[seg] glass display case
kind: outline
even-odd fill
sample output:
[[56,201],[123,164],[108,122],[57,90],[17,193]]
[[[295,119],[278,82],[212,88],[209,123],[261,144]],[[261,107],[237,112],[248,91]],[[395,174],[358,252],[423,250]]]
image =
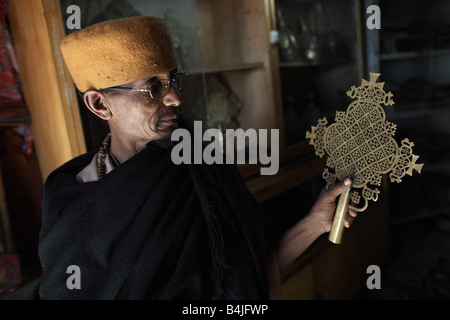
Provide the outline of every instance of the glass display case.
[[346,109],[349,101],[345,93],[351,86],[360,82],[364,72],[362,67],[364,60],[360,50],[362,44],[359,5],[358,1],[348,0],[341,1],[281,0],[276,0],[274,10],[278,35],[279,61],[286,143],[289,145],[297,143],[305,139],[305,133],[311,126],[316,124],[318,119],[325,116],[330,119],[334,119],[334,111]]
[[368,63],[382,75],[380,80],[386,82],[385,90],[392,91],[395,104],[386,109],[388,120],[398,124],[396,135],[400,140],[407,136],[414,143],[415,153],[420,157],[419,162],[424,163],[422,173],[412,179],[405,178],[401,184],[392,184],[390,189],[393,225],[400,224],[440,215],[448,212],[450,205],[450,189],[448,185],[450,147],[449,143],[450,131],[448,124],[450,120],[450,32],[450,25],[448,21],[450,14],[450,2],[443,0],[434,0],[429,2],[419,1],[382,0],[377,2],[382,11],[381,20],[382,29],[369,33],[368,41],[372,44],[368,52]]
[[[280,0],[269,1],[271,17],[272,42],[276,49],[274,66],[278,69],[280,92],[280,108],[283,118],[285,150],[295,150],[302,160],[309,157],[318,164],[313,170],[314,174],[303,183],[287,193],[268,201],[269,211],[273,211],[275,207],[294,203],[300,212],[307,212],[324,186],[324,181],[321,175],[325,163],[314,155],[314,151],[305,140],[307,131],[318,122],[319,118],[327,117],[330,122],[334,121],[336,110],[345,110],[350,102],[345,92],[353,85],[359,84],[365,72],[365,60],[363,52],[363,31],[361,5],[360,1],[346,0],[342,1]],[[299,216],[286,214],[282,217],[287,227],[294,222]],[[287,207],[284,211],[289,212]]]

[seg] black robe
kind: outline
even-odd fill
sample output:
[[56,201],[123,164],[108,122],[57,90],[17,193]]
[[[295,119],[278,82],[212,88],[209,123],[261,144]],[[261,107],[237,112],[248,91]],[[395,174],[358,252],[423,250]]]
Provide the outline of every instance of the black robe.
[[[40,236],[39,253],[44,273],[39,292],[42,299],[268,299],[268,291],[266,265],[279,235],[268,229],[273,226],[265,221],[268,217],[261,211],[243,183],[236,167],[228,165],[174,165],[169,151],[152,142],[146,148],[98,181],[83,183],[76,182],[75,176],[92,161],[94,153],[89,153],[75,158],[53,172],[46,181],[44,191],[43,222]],[[72,275],[66,271],[71,264],[80,267],[81,289],[69,289],[65,281]]]

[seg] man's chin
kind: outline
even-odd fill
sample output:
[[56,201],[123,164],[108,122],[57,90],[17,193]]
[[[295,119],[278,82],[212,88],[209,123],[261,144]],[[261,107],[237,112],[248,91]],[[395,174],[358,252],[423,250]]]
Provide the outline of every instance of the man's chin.
[[176,119],[172,120],[160,121],[157,125],[158,130],[157,131],[159,136],[155,141],[158,145],[164,148],[172,148],[175,144],[175,142],[171,141],[171,136],[173,132],[174,131],[179,128],[178,123]]

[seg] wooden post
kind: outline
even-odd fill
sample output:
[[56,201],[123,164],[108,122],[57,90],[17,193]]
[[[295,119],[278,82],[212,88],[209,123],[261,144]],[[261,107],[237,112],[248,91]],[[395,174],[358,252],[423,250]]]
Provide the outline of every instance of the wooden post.
[[30,113],[32,131],[34,135],[36,151],[38,157],[42,178],[45,180],[49,173],[65,162],[86,151],[85,143],[75,90],[73,83],[64,64],[59,48],[59,44],[64,35],[64,28],[59,1],[55,0],[15,0],[10,2],[9,17],[11,33],[19,66],[25,100]]

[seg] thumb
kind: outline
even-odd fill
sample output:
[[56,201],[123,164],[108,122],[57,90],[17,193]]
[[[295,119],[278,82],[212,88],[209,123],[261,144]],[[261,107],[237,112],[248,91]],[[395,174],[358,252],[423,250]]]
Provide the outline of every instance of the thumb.
[[345,178],[344,180],[334,185],[329,191],[329,195],[334,198],[335,198],[345,191],[351,187],[352,182],[350,178]]

